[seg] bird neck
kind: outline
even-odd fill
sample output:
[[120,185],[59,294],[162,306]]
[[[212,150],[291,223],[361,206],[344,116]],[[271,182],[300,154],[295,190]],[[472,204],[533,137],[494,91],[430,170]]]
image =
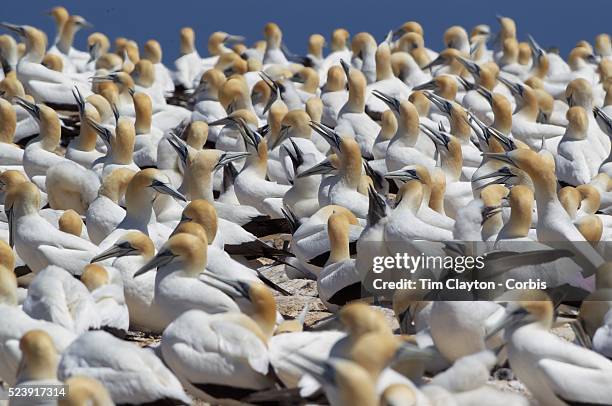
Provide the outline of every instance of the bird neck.
[[330,256],[327,264],[331,264],[343,261],[350,258],[349,243],[349,238],[348,233],[349,225],[347,221],[337,227],[333,226],[328,228],[330,244]]
[[349,84],[349,97],[346,106],[348,111],[354,113],[361,113],[365,112],[365,93],[363,88],[359,85],[353,85]]
[[95,148],[97,140],[97,133],[89,123],[88,120],[82,120],[79,136],[76,139],[76,145],[79,150],[84,151],[93,151]]
[[73,21],[67,21],[63,26],[61,32],[58,43],[57,42],[57,47],[63,54],[68,54],[73,44],[75,34],[77,30],[77,28]]
[[14,136],[16,128],[16,117],[15,110],[11,107],[9,111],[4,114],[0,117],[0,142],[5,143],[12,144],[14,140]]

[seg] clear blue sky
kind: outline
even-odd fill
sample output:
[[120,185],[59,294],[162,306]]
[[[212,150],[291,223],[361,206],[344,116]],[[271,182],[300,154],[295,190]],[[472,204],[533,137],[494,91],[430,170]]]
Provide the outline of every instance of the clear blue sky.
[[[94,24],[94,29],[106,33],[111,38],[123,36],[136,40],[141,44],[148,39],[155,38],[163,45],[165,63],[173,61],[179,52],[178,30],[187,24],[196,30],[196,42],[201,54],[206,55],[206,41],[211,32],[219,30],[246,36],[249,43],[261,38],[263,26],[268,21],[277,22],[283,30],[285,43],[296,53],[304,52],[308,35],[317,31],[327,37],[334,28],[342,26],[354,34],[360,31],[369,31],[378,39],[382,39],[388,31],[409,20],[418,20],[424,27],[427,45],[435,49],[440,49],[445,28],[454,24],[462,25],[469,31],[475,24],[488,23],[495,32],[498,26],[495,18],[496,14],[508,15],[516,20],[520,39],[524,39],[527,33],[531,33],[542,46],[558,46],[565,56],[578,40],[586,39],[592,42],[595,35],[610,29],[610,19],[612,15],[612,0],[508,0],[504,1],[480,0],[443,1],[439,0],[373,0],[369,1],[331,0],[280,1],[262,0],[177,0],[156,1],[136,0],[69,0],[61,2],[45,0],[10,0],[10,6],[3,5],[0,19],[12,23],[33,25],[43,29],[53,38],[54,28],[52,20],[43,13],[56,5],[63,5],[73,14],[80,14]],[[78,34],[75,45],[84,50],[88,30]]]

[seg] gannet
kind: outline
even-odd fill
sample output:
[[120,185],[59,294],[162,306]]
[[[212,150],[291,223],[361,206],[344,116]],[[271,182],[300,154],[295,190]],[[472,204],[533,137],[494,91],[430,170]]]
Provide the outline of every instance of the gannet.
[[82,375],[99,380],[108,391],[114,403],[145,403],[159,401],[190,404],[191,400],[185,393],[178,380],[154,353],[151,349],[141,348],[132,343],[121,340],[104,331],[91,331],[83,334],[68,347],[63,353],[57,369],[58,376],[63,379]]
[[77,334],[81,334],[89,329],[95,329],[100,327],[101,319],[93,299],[86,286],[65,270],[57,266],[48,266],[37,274],[29,287],[27,296],[23,304],[23,310],[33,318],[49,321],[59,325]]
[[94,301],[96,310],[99,315],[100,321],[100,327],[116,335],[122,335],[127,332],[129,325],[129,317],[128,308],[125,301],[122,275],[119,275],[115,269],[105,267],[95,264],[91,264],[86,266],[81,276],[81,281],[88,289]]

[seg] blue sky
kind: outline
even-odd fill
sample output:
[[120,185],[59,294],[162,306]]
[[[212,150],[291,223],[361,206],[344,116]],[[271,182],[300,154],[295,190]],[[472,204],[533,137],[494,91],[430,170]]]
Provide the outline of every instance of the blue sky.
[[[285,42],[294,53],[304,52],[308,35],[317,31],[327,37],[334,28],[342,26],[354,34],[360,31],[369,31],[378,39],[382,39],[388,31],[409,20],[418,20],[424,27],[427,46],[437,49],[441,47],[443,33],[446,27],[456,24],[464,26],[469,31],[475,24],[488,23],[495,32],[497,28],[495,14],[511,16],[516,20],[520,39],[524,39],[529,32],[543,47],[558,46],[565,56],[578,40],[586,39],[592,42],[595,35],[610,29],[609,19],[612,14],[612,0],[545,0],[507,0],[503,2],[486,0],[439,1],[433,0],[381,0],[363,1],[335,0],[278,1],[264,0],[192,0],[150,1],[110,0],[86,1],[12,0],[9,7],[4,6],[0,18],[5,21],[36,26],[43,29],[53,38],[54,27],[51,19],[43,13],[56,5],[64,5],[71,13],[81,15],[94,24],[95,30],[104,32],[111,37],[124,36],[142,43],[153,37],[163,45],[165,63],[173,61],[179,52],[178,30],[187,24],[196,30],[196,42],[202,56],[206,55],[206,41],[211,32],[219,30],[246,36],[249,43],[262,37],[263,25],[269,21],[276,21],[283,29]],[[84,49],[88,31],[78,33],[76,44],[79,49]]]

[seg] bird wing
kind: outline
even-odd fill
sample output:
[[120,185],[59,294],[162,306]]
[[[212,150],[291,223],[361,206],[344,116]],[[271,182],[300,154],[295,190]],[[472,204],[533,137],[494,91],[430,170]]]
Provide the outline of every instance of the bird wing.
[[594,368],[590,368],[552,359],[543,358],[539,361],[537,366],[542,372],[551,388],[557,396],[570,404],[576,403],[583,404],[608,404],[612,398],[612,362],[608,361],[609,367],[607,370]]

